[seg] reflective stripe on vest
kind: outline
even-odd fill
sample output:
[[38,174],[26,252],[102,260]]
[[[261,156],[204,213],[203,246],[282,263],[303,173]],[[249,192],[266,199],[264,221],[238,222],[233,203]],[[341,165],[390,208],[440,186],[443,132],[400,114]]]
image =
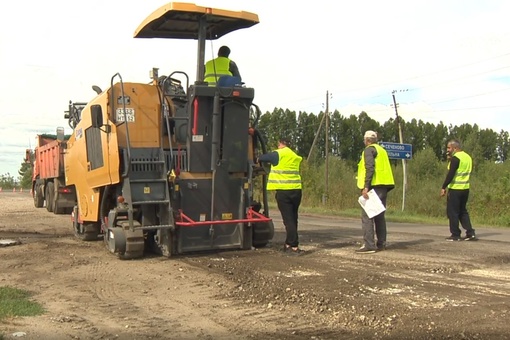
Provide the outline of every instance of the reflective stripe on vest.
[[[466,152],[462,151],[458,151],[453,155],[459,159],[459,166],[452,180],[448,186],[449,189],[460,190],[465,190],[470,188],[469,180],[472,169],[472,160],[470,156]],[[448,169],[450,168],[450,164],[448,162]]]
[[358,164],[357,181],[357,185],[359,189],[365,189],[365,181],[366,171],[365,166],[364,155],[366,148],[371,147],[375,147],[377,154],[374,160],[374,172],[371,183],[371,186],[384,185],[395,185],[394,180],[390,162],[386,150],[377,144],[371,144],[365,148],[362,154],[360,162]]
[[277,166],[272,166],[267,183],[267,190],[287,190],[300,189],[302,188],[300,172],[299,170],[302,157],[293,152],[290,148],[284,147],[276,150],[279,156],[279,162]]
[[225,75],[232,76],[232,74],[229,70],[230,66],[230,59],[225,57],[219,57],[214,59],[207,62],[205,66],[205,70],[204,81],[208,83],[209,86],[215,86],[218,78]]

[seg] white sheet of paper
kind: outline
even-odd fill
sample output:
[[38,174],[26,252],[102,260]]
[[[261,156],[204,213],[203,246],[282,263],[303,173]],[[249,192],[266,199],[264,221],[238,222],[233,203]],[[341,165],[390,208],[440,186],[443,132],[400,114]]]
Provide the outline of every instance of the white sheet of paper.
[[379,198],[373,188],[367,193],[369,197],[370,198],[366,199],[362,196],[359,197],[358,201],[361,206],[365,211],[367,214],[369,218],[374,218],[373,217],[378,215],[386,210],[386,209]]

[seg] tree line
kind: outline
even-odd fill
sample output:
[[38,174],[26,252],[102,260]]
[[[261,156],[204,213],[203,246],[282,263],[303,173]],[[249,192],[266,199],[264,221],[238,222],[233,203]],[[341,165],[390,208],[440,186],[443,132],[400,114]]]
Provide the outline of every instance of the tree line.
[[[510,213],[506,207],[510,199],[510,162],[504,162],[508,159],[510,148],[509,133],[502,130],[498,132],[488,129],[482,129],[477,125],[463,124],[459,126],[447,125],[443,123],[435,124],[413,119],[409,121],[400,120],[403,136],[403,143],[412,145],[412,159],[406,162],[408,171],[405,177],[401,160],[391,160],[396,186],[388,198],[388,212],[408,219],[419,216],[440,219],[447,223],[445,212],[445,200],[440,199],[439,193],[447,172],[446,151],[447,142],[452,139],[457,139],[461,142],[462,148],[473,157],[473,170],[469,208],[473,223],[477,225],[510,226]],[[276,148],[279,136],[285,136],[291,140],[293,149],[304,158],[301,169],[303,184],[303,206],[341,214],[359,214],[359,206],[357,200],[359,193],[355,181],[357,164],[364,148],[363,135],[366,130],[378,131],[379,141],[400,143],[398,122],[391,118],[381,124],[373,119],[365,112],[347,117],[343,116],[337,111],[330,113],[327,134],[323,123],[324,111],[318,115],[275,108],[272,112],[267,112],[260,116],[257,128],[266,141],[268,150]],[[404,177],[407,178],[406,190],[403,190]],[[326,153],[329,157],[326,166]],[[404,191],[406,204],[404,209]]]
[[[336,110],[329,114],[328,134],[328,143],[326,143],[326,131],[323,123],[325,112],[321,112],[317,115],[313,113],[291,111],[287,109],[276,108],[271,112],[267,112],[259,118],[258,128],[270,147],[276,147],[279,136],[287,136],[291,140],[294,150],[302,156],[307,157],[317,134],[317,138],[311,159],[319,162],[324,160],[326,153],[326,145],[328,145],[328,154],[338,157],[343,160],[357,162],[364,148],[363,135],[366,130],[373,130],[377,132],[379,141],[399,143],[398,125],[396,119],[391,118],[382,124],[371,118],[366,112],[362,112],[358,115],[343,116]],[[454,138],[460,141],[464,149],[472,155],[475,163],[482,161],[503,162],[508,158],[510,150],[510,137],[508,132],[503,130],[497,132],[491,129],[481,129],[478,125],[463,124],[459,126],[447,125],[443,123],[434,124],[414,119],[406,121],[399,117],[403,135],[403,143],[412,144],[413,154],[430,147],[438,160],[446,160],[446,145],[449,140]]]
[[[343,116],[336,110],[328,115],[328,143],[326,143],[326,133],[324,125],[325,111],[318,114],[292,111],[276,107],[272,112],[268,111],[260,116],[257,127],[270,149],[276,147],[279,137],[285,136],[291,140],[293,148],[297,153],[306,158],[309,154],[313,144],[314,147],[310,163],[315,165],[324,163],[326,152],[326,145],[328,145],[328,154],[353,164],[357,163],[364,147],[363,140],[363,135],[366,130],[373,130],[378,133],[379,141],[399,143],[398,125],[396,119],[391,118],[382,124],[370,117],[366,112],[362,112],[358,115]],[[404,137],[403,143],[411,144],[414,154],[426,149],[431,149],[438,161],[446,160],[446,143],[453,138],[460,140],[464,149],[471,154],[475,165],[485,161],[501,163],[508,159],[510,148],[510,137],[508,132],[503,130],[497,132],[490,129],[480,129],[477,125],[463,124],[459,126],[445,125],[444,123],[434,124],[414,119],[406,121],[399,117]],[[11,188],[17,186],[30,187],[31,181],[31,166],[23,160],[19,169],[17,178],[9,174],[0,175],[0,187]]]

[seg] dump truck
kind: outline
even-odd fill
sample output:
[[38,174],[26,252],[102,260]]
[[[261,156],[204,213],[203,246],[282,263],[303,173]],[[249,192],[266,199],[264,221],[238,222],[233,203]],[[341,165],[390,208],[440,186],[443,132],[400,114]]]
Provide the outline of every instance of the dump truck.
[[64,128],[57,128],[56,134],[38,134],[36,137],[35,149],[26,149],[26,154],[25,161],[32,164],[32,185],[31,190],[35,208],[41,208],[45,206],[48,212],[52,212],[56,214],[70,213],[76,203],[75,192],[73,186],[67,186],[65,182],[64,159],[64,152],[66,145],[66,138],[70,137],[64,135]]
[[175,2],[162,6],[147,17],[135,31],[134,38],[188,39],[197,40],[196,80],[192,83],[186,70],[176,70],[167,75],[159,75],[159,67],[151,69],[149,82],[124,82],[120,73],[112,74],[107,90],[92,86],[96,94],[78,114],[74,109],[64,114],[73,130],[64,154],[66,183],[74,187],[77,199],[71,217],[75,236],[84,241],[103,240],[107,251],[122,259],[141,258],[147,252],[154,252],[167,257],[186,253],[223,250],[246,250],[266,246],[274,236],[274,225],[270,217],[266,189],[267,171],[253,162],[259,154],[266,152],[266,145],[257,126],[261,111],[254,101],[254,89],[223,77],[214,86],[204,82],[206,41],[215,40],[233,31],[250,27],[259,22],[257,15],[249,12],[226,10]]

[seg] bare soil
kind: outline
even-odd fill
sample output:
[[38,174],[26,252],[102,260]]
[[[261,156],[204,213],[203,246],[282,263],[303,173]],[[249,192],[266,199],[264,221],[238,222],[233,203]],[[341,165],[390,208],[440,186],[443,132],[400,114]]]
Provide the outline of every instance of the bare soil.
[[[35,317],[18,317],[0,321],[0,335],[7,339],[23,334],[22,339],[409,339],[510,339],[510,246],[506,239],[494,240],[489,231],[478,228],[479,242],[445,242],[446,224],[432,232],[431,226],[404,229],[389,222],[389,245],[386,251],[362,255],[354,253],[361,239],[360,223],[356,220],[301,215],[300,235],[305,256],[288,256],[280,251],[284,238],[284,231],[278,212],[274,211],[276,234],[269,247],[248,251],[228,251],[188,255],[169,258],[148,254],[143,259],[123,261],[108,253],[102,242],[84,242],[73,238],[69,216],[49,213],[43,208],[36,209],[28,193],[0,192],[0,240],[18,240],[18,245],[0,246],[0,286],[12,286],[33,292],[33,298],[44,306],[46,314]],[[498,230],[501,235],[509,236],[510,230]]]

